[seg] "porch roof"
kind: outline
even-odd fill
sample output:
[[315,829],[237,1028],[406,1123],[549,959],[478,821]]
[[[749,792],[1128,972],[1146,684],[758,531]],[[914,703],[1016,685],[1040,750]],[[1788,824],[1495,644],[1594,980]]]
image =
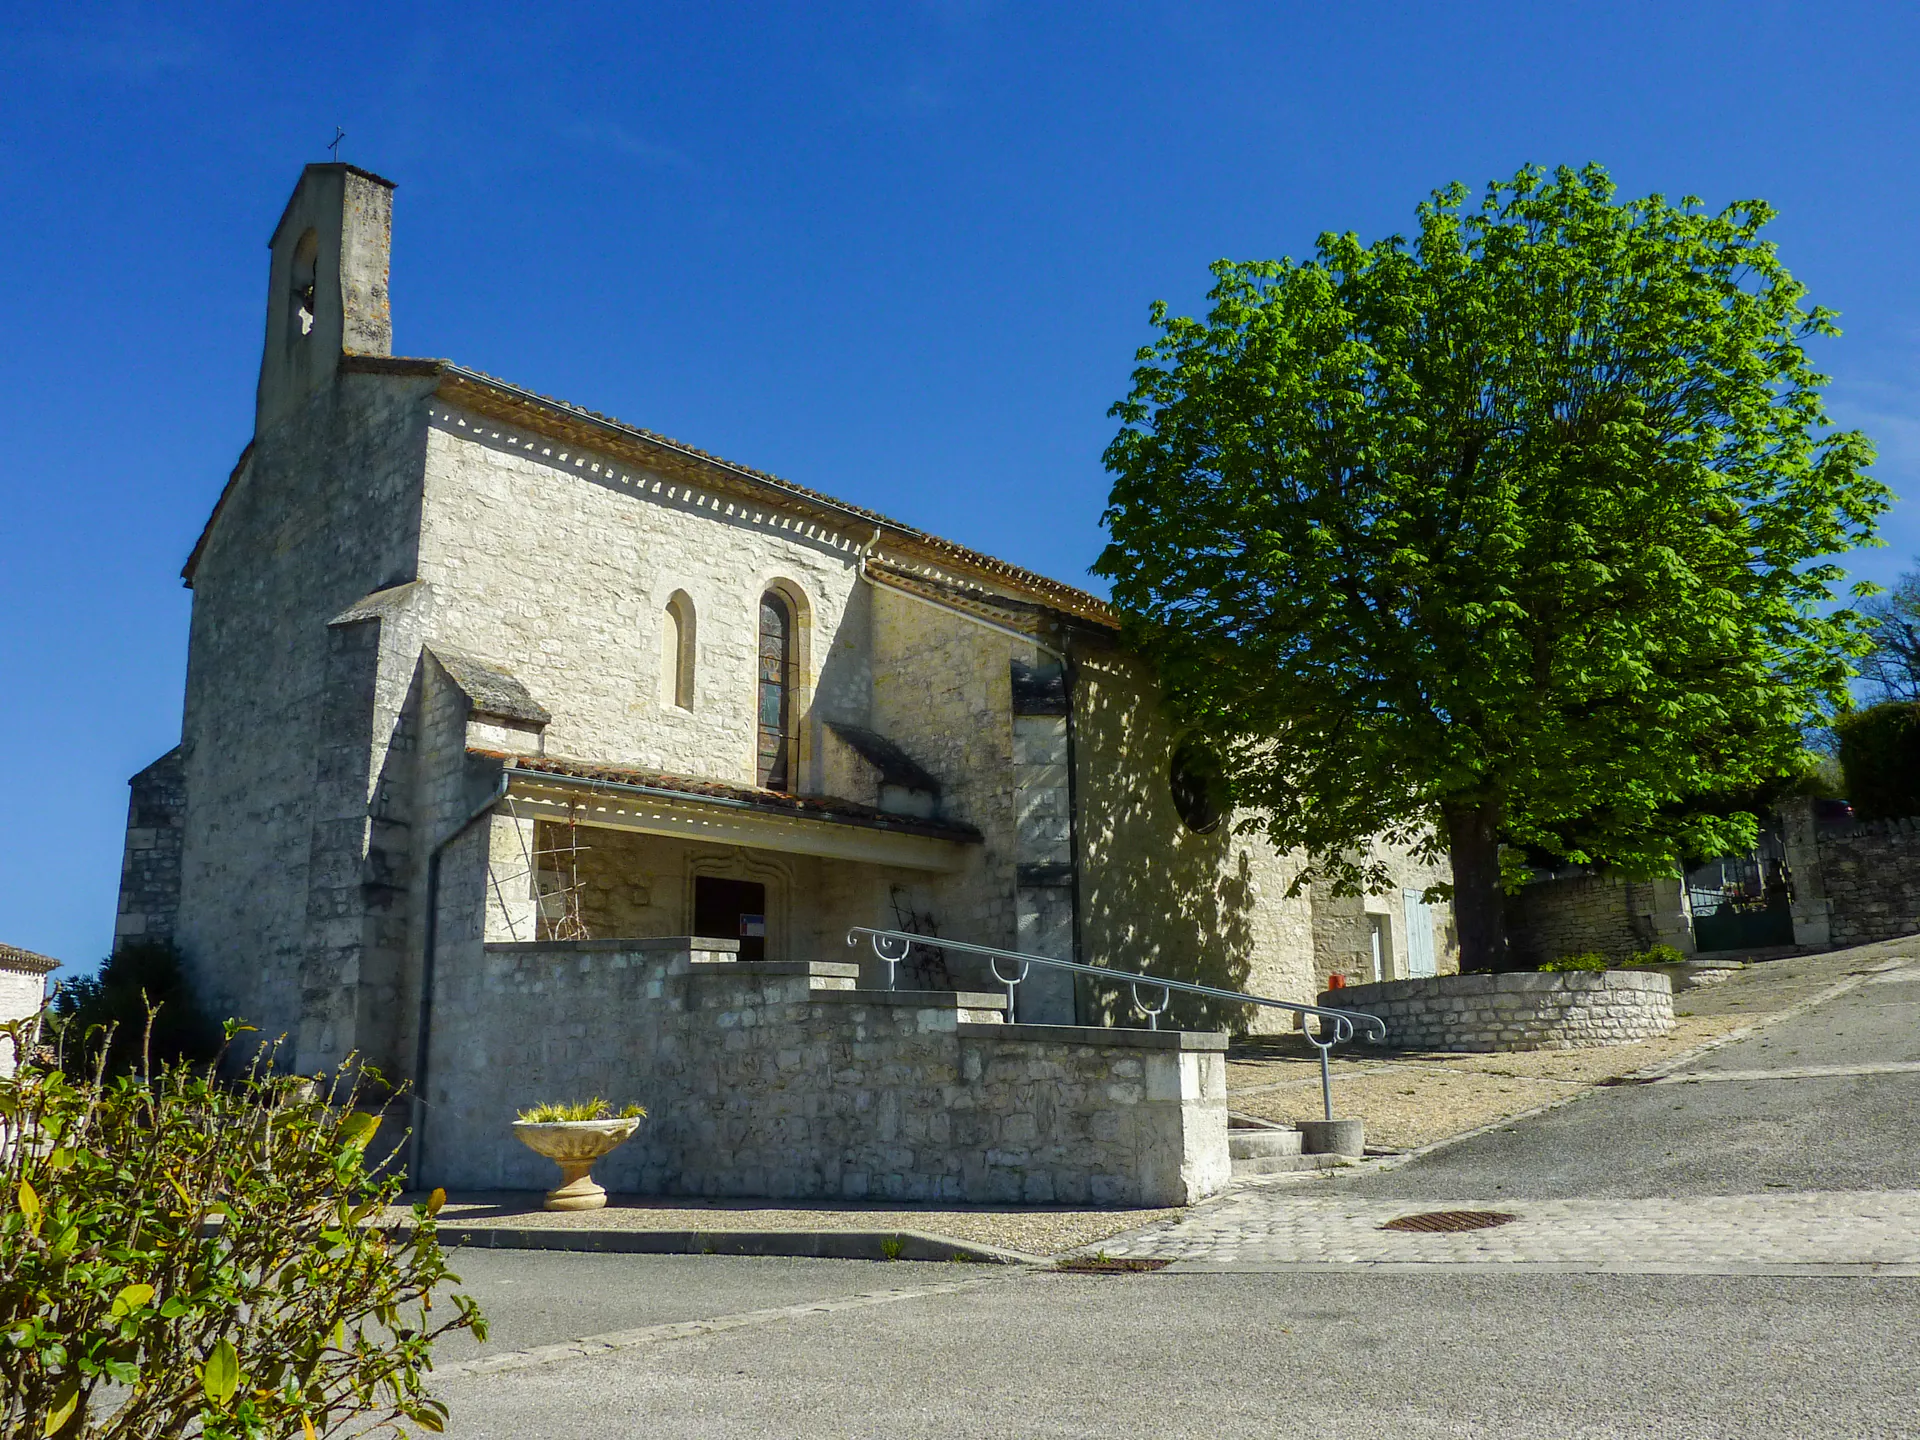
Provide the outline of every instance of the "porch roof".
[[969,846],[982,843],[983,836],[971,825],[896,814],[835,797],[792,795],[743,785],[559,757],[515,755],[470,746],[469,754],[501,762],[509,783],[509,793],[523,803],[520,813],[604,827],[925,870],[950,871],[963,866]]

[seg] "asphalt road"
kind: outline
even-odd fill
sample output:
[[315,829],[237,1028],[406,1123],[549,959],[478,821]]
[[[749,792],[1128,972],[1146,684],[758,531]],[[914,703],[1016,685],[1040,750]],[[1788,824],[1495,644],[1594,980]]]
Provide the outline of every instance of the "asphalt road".
[[[1341,1190],[1371,1197],[1632,1198],[1756,1194],[1774,1190],[1872,1190],[1920,1188],[1920,1072],[1824,1078],[1798,1077],[1610,1087],[1548,1113],[1438,1151],[1399,1169],[1338,1180]],[[1895,981],[1876,979],[1793,1020],[1707,1054],[1681,1073],[1696,1076],[1920,1061],[1920,980]]]
[[[625,1348],[498,1373],[443,1373],[434,1387],[452,1406],[454,1436],[934,1437],[1295,1435],[1395,1440],[1656,1437],[1920,1437],[1920,1279],[1578,1274],[1437,1267],[1430,1272],[1179,1273],[1097,1277],[948,1265],[472,1251],[457,1266],[497,1326],[487,1354],[690,1319],[760,1314],[696,1336],[628,1336]],[[1385,1173],[1337,1181],[1338,1193],[1373,1196],[1639,1197],[1920,1188],[1920,1072],[1802,1079],[1749,1079],[1618,1087]],[[1702,1058],[1689,1072],[1702,1075],[1920,1061],[1920,978],[1867,984],[1798,1020]],[[849,1306],[849,1298],[904,1288],[911,1294]],[[443,1367],[474,1356],[472,1347],[442,1354]]]
[[930,1270],[948,1279],[953,1266],[714,1256],[657,1256],[473,1249],[454,1252],[452,1266],[463,1282],[455,1288],[481,1299],[490,1322],[488,1342],[480,1346],[466,1332],[451,1336],[435,1347],[435,1362],[443,1366],[510,1351],[554,1344],[579,1337],[830,1299],[912,1283],[899,1276]]
[[[1597,1440],[1601,1437],[1872,1437],[1920,1435],[1912,1357],[1920,1326],[1920,1280],[1530,1275],[1167,1275],[1105,1277],[1015,1274],[966,1291],[800,1318],[501,1374],[450,1377],[435,1386],[454,1410],[450,1434],[472,1440],[538,1436],[763,1437],[1280,1436]],[[817,1262],[859,1275],[853,1284],[913,1283],[934,1266]],[[553,1257],[526,1255],[525,1278],[535,1280]],[[630,1285],[658,1262],[647,1258],[625,1273]]]

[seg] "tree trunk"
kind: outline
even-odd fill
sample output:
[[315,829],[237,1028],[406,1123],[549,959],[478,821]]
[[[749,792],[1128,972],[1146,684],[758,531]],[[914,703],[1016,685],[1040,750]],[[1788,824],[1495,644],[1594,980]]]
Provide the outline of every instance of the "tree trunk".
[[1455,884],[1453,908],[1460,946],[1462,971],[1501,971],[1511,968],[1504,919],[1504,897],[1500,882],[1499,847],[1499,810],[1491,804],[1442,806]]

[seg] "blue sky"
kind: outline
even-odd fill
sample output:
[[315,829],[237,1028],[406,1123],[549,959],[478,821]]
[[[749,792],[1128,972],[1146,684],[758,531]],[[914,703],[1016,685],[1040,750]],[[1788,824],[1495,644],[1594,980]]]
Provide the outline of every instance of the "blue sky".
[[[1220,4],[1049,6],[979,3],[490,5],[30,5],[0,2],[0,420],[0,614],[0,939],[89,966],[110,944],[128,776],[177,740],[189,598],[177,573],[251,427],[269,232],[301,167],[344,126],[343,157],[398,181],[392,287],[397,352],[449,357],[819,488],[1063,579],[1087,584],[1107,482],[1098,462],[1152,298],[1196,308],[1211,259],[1304,255],[1320,230],[1407,231],[1416,200],[1455,177],[1477,186],[1527,163],[1604,163],[1627,192],[1769,199],[1783,212],[1771,233],[1815,300],[1842,311],[1845,338],[1821,347],[1835,416],[1875,437],[1883,479],[1904,495],[1920,477],[1919,8],[1896,4]],[[1920,551],[1920,524],[1902,503],[1855,573],[1888,580]]]

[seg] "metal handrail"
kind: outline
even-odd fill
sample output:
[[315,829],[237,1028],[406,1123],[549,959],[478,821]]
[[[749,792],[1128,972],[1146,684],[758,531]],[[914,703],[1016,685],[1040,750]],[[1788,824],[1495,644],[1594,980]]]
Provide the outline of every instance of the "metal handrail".
[[[1364,1013],[1286,1001],[1187,982],[1167,979],[906,932],[852,926],[847,935],[848,946],[857,946],[864,936],[877,956],[889,966],[889,990],[896,989],[897,965],[906,959],[915,944],[937,949],[958,951],[988,958],[994,978],[1007,990],[1009,1019],[1014,1015],[1015,988],[1026,980],[1030,967],[1035,964],[1130,985],[1136,1007],[1147,1016],[1150,1029],[1157,1030],[1158,1017],[1168,1009],[1173,990],[1229,1001],[1278,1008],[1323,1022],[1313,1031],[1303,1025],[1301,1033],[1319,1053],[1326,1119],[1332,1120],[1329,1055],[1335,1045],[1354,1039],[1356,1022],[1372,1042],[1384,1043],[1388,1028],[1379,1017]],[[1141,985],[1161,991],[1159,1006],[1149,1007],[1140,995]],[[1020,967],[1012,977],[1001,972],[1002,960]]]

